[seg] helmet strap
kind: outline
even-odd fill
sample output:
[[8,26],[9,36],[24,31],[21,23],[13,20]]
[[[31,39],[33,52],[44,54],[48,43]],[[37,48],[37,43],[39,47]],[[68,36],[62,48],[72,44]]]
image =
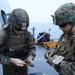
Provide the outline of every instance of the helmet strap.
[[72,28],[74,27],[74,23],[72,26],[71,24],[71,27],[69,31],[68,30],[68,34],[72,33]]

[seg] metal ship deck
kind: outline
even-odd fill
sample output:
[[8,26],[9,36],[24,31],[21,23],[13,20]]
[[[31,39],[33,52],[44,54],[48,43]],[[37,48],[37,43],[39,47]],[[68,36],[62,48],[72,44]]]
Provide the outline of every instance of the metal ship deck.
[[[42,73],[44,75],[58,75],[58,73],[56,72],[54,68],[47,63],[46,62],[45,57],[44,59],[44,54],[46,50],[45,48],[40,45],[36,45],[36,56],[34,60],[34,67],[32,67],[28,66],[29,74],[32,73],[36,73],[34,72],[38,73]],[[53,48],[49,49],[53,51],[54,49]]]

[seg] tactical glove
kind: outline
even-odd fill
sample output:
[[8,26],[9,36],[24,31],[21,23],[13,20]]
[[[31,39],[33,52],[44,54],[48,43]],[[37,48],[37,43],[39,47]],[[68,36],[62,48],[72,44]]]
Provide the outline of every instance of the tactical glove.
[[34,67],[33,61],[33,57],[29,56],[25,61],[29,66]]
[[49,65],[54,66],[53,62],[51,62],[55,59],[53,57],[49,57],[47,60],[47,62]]
[[44,55],[45,58],[47,59],[53,56],[53,52],[47,51],[46,52]]

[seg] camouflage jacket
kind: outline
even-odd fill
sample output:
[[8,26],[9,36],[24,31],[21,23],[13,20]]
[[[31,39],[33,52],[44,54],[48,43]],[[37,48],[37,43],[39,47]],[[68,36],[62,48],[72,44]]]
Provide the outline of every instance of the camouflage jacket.
[[[33,37],[31,33],[27,31],[27,32],[25,36],[28,38],[23,40],[24,41],[24,40],[28,42],[23,42],[23,43],[25,43],[23,49],[21,46],[19,49],[21,49],[21,50],[27,50],[28,51],[28,54],[27,54],[29,58],[29,56],[32,56],[34,58],[35,57],[35,50],[37,49],[35,48],[35,44],[33,40]],[[3,54],[2,52],[0,51],[0,62],[1,64],[10,64],[10,58],[12,57],[7,55],[7,56]],[[0,30],[0,50],[3,46],[4,45],[4,41],[8,37],[6,36],[6,30],[3,29]],[[14,44],[16,44],[17,41],[18,41],[18,43],[17,44],[20,46],[19,44],[20,42],[19,42],[19,37],[18,40],[16,41],[15,40],[12,40],[12,38],[11,39],[10,38],[8,38],[8,43],[11,44],[10,42],[12,40],[12,45]],[[15,51],[17,49],[10,45],[10,46],[7,47],[13,47]],[[10,34],[9,34],[10,35]],[[21,41],[22,42],[22,41]],[[26,54],[25,54],[26,55]]]
[[74,57],[75,51],[75,33],[71,34],[62,34],[60,38],[59,39],[58,43],[56,47],[56,49],[53,54],[61,55],[65,57],[65,59],[71,58],[70,59],[74,61],[75,61],[75,55]]

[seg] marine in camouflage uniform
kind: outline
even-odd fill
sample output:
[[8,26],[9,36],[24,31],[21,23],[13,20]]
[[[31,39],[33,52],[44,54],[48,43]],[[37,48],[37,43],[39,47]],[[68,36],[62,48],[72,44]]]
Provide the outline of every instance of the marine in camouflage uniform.
[[[75,4],[71,3],[67,3],[65,4],[64,4],[57,9],[54,14],[54,17],[52,14],[54,24],[59,26],[60,28],[63,32],[63,33],[60,37],[58,41],[58,43],[55,49],[57,49],[53,52],[51,52],[49,51],[45,53],[45,58],[46,58],[48,63],[54,67],[59,74],[60,75],[75,75]],[[59,55],[64,56],[64,59],[58,64],[54,64],[52,61],[52,57],[55,55]]]
[[8,19],[9,24],[8,25],[6,24],[2,25],[2,28],[0,32],[0,62],[3,66],[3,75],[28,75],[28,72],[27,65],[33,66],[33,62],[35,55],[35,49],[36,51],[35,45],[33,40],[33,36],[32,35],[27,29],[29,25],[29,17],[26,11],[22,9],[18,8],[19,9],[14,9],[10,15]]

